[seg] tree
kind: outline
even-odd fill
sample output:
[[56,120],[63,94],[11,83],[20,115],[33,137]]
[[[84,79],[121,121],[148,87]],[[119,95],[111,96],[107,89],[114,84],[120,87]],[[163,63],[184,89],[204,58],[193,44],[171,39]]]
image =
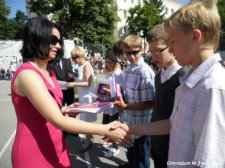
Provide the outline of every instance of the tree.
[[26,15],[25,14],[25,13],[20,10],[19,9],[16,13],[16,15],[14,19],[18,24],[23,25],[26,23],[27,19]]
[[47,15],[51,14],[51,19],[62,26],[63,31],[65,38],[72,39],[76,37],[82,40],[85,46],[88,46],[90,43],[95,45],[100,52],[102,49],[102,44],[104,44],[107,48],[111,47],[114,41],[113,37],[114,23],[118,21],[118,17],[116,13],[116,8],[113,4],[111,0],[70,0],[66,1],[58,0],[39,0],[37,1],[33,1],[30,3],[31,7],[31,10],[39,15]]
[[135,6],[135,7],[130,9],[129,11],[130,15],[127,20],[128,27],[129,33],[134,34],[140,35],[142,37],[146,37],[147,31],[149,31],[155,25],[163,22],[164,13],[162,13],[162,12],[164,8],[163,4],[161,0],[144,0],[143,2],[143,6],[139,5]]
[[6,6],[5,2],[6,1],[2,0],[0,2],[0,24],[5,21],[7,21],[7,16],[8,16],[10,12],[10,8]]
[[14,19],[15,23],[15,27],[17,31],[16,32],[14,36],[14,39],[22,39],[23,37],[23,28],[27,20],[27,18],[25,14],[25,13],[20,10],[19,9],[16,13],[16,15]]
[[22,30],[24,25],[26,21],[26,17],[24,13],[25,12],[20,11],[20,10],[16,12],[16,17],[12,19],[9,19],[8,16],[10,12],[10,8],[5,5],[5,1],[3,0],[1,1],[0,2],[0,39],[3,40],[20,39],[22,38]]
[[218,0],[217,3],[218,11],[220,16],[221,22],[221,34],[220,43],[219,50],[225,50],[225,10],[224,5],[225,7],[225,1],[223,0]]
[[10,12],[10,8],[6,6],[5,2],[6,1],[2,0],[0,2],[0,39],[4,39],[3,40],[7,38],[7,33],[6,35],[7,27],[7,23],[8,21],[7,16],[8,16]]

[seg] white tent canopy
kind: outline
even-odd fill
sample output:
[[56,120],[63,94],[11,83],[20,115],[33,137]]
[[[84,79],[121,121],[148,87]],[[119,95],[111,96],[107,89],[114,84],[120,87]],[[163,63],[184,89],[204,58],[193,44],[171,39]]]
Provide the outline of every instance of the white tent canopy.
[[[15,63],[18,63],[19,59],[23,58],[21,56],[21,55],[20,51],[22,47],[22,41],[4,40],[0,40],[0,68],[2,68],[7,69],[9,66],[11,61]],[[74,44],[73,40],[64,40],[64,44],[65,48],[64,55],[65,58],[69,58],[71,57],[70,54],[71,50],[74,48]]]
[[19,56],[21,57],[20,51],[22,47],[22,41],[0,41],[0,56]]

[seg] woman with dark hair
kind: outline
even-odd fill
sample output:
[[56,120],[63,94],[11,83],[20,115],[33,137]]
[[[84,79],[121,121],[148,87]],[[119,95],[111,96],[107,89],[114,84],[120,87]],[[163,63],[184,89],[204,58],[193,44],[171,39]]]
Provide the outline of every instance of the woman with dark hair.
[[104,135],[118,143],[123,142],[129,142],[129,140],[123,137],[127,134],[120,129],[112,131],[111,128],[113,123],[105,125],[87,123],[71,117],[67,117],[63,115],[62,104],[62,92],[57,82],[55,74],[51,70],[47,68],[48,63],[61,57],[63,52],[63,42],[60,28],[54,23],[43,17],[37,17],[29,20],[26,24],[24,30],[24,38],[22,50],[22,55],[24,63],[16,71],[11,83],[12,100],[17,117],[17,130],[12,150],[12,164],[14,168],[38,168],[42,167],[49,168],[67,168],[71,167],[68,153],[65,142],[62,135],[62,130],[73,133],[93,134]]

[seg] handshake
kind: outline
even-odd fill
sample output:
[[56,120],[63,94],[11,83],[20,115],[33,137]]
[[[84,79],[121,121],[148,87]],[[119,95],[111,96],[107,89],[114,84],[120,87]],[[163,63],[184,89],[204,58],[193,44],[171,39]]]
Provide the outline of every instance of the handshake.
[[[88,130],[85,128],[90,128],[89,127],[93,125],[91,124],[89,122],[87,127],[86,126],[87,123],[85,123],[82,133],[86,132],[94,134],[102,135],[104,137],[101,139],[101,143],[104,144],[109,145],[113,143],[119,144],[119,145],[128,147],[133,145],[132,139],[130,138],[130,134],[132,134],[132,128],[136,128],[131,125],[127,125],[122,123],[118,120],[119,121],[115,121],[108,124],[103,125],[101,124],[93,124],[94,127],[96,128],[91,130],[89,129]],[[72,104],[72,105],[60,108],[63,115],[74,117],[79,114],[79,112],[71,113],[73,114],[67,113],[67,112],[70,107],[74,106],[74,104]],[[101,130],[101,132],[100,132],[96,130]],[[78,133],[82,131],[80,131],[75,132]]]
[[115,121],[108,124],[105,124],[109,126],[109,134],[105,135],[103,135],[103,138],[99,141],[103,144],[106,145],[110,145],[114,143],[118,144],[122,146],[127,147],[133,146],[133,141],[130,136],[132,134],[131,125],[127,125],[122,123],[118,120],[119,121]]

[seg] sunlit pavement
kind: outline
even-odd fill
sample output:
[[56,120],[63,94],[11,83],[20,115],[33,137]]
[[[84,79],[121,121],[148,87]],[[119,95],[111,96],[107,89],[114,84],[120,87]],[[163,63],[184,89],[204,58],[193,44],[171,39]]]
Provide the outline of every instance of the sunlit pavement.
[[[108,158],[103,157],[106,150],[99,142],[101,136],[94,136],[94,142],[91,147],[87,152],[83,153],[78,153],[81,148],[81,142],[79,136],[68,135],[66,138],[67,144],[69,151],[71,160],[73,167],[78,168],[115,168],[119,164],[126,162],[126,158],[124,148],[120,147],[120,152],[114,157]],[[13,106],[11,102],[10,85],[10,81],[0,80],[0,168],[12,168],[11,161],[11,150],[13,139],[14,141],[16,122],[16,118]],[[97,124],[102,122],[102,116],[101,112],[98,116]],[[154,167],[151,161],[151,168],[155,168]],[[100,74],[96,77],[101,76]]]

